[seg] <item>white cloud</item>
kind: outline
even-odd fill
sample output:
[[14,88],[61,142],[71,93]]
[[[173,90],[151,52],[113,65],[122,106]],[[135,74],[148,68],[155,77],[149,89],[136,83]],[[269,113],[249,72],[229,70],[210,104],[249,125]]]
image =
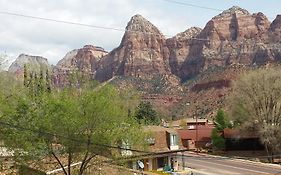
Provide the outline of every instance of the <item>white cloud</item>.
[[[139,1],[131,0],[120,0],[116,1],[108,0],[47,0],[0,0],[0,11],[6,11],[34,16],[89,24],[99,26],[119,28],[124,29],[131,16],[138,13],[141,14],[158,27],[165,35],[173,35],[186,29],[188,25],[187,21],[182,20],[176,15],[166,14],[166,12],[160,8],[156,9],[154,6],[144,5]],[[0,52],[6,52],[15,55],[23,53],[38,55],[48,58],[51,64],[55,64],[69,51],[87,44],[91,44],[103,47],[109,51],[118,46],[122,38],[123,32],[97,29],[71,25],[18,17],[0,14],[1,23],[0,28]]]

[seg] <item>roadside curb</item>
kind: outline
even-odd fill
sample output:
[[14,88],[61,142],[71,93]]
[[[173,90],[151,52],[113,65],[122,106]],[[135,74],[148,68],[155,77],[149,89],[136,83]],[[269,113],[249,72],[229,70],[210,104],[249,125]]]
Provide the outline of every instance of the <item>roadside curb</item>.
[[268,165],[274,167],[280,167],[281,165],[269,163],[264,163],[259,161],[249,160],[244,159],[240,157],[231,157],[221,156],[209,154],[203,153],[198,153],[190,151],[191,152],[187,151],[190,154],[202,156],[211,157],[217,158],[228,159],[232,161],[241,162],[246,162],[251,164],[260,165]]

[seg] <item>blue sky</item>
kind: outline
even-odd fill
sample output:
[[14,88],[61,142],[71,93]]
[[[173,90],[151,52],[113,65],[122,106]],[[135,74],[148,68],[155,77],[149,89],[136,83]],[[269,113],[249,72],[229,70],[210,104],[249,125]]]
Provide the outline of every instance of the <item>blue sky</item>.
[[[81,23],[106,27],[111,27],[124,29],[131,17],[136,14],[141,14],[161,30],[163,34],[172,36],[193,26],[197,26],[203,28],[208,21],[214,16],[221,12],[218,11],[203,9],[171,3],[164,0],[85,0],[24,0],[0,0],[0,11],[3,11],[28,15],[48,18]],[[118,46],[122,38],[123,32],[107,30],[95,29],[85,27],[69,25],[24,18],[0,14],[1,25],[0,26],[0,53],[7,53],[11,58],[15,59],[20,53],[45,56],[51,64],[56,64],[58,60],[62,59],[65,54],[73,49],[81,48],[83,45],[90,44],[103,47],[109,51]],[[233,6],[239,6],[246,9],[251,13],[262,12],[269,17],[271,21],[275,18],[277,14],[281,14],[281,0],[185,0],[173,0],[175,1],[218,9],[227,9]]]

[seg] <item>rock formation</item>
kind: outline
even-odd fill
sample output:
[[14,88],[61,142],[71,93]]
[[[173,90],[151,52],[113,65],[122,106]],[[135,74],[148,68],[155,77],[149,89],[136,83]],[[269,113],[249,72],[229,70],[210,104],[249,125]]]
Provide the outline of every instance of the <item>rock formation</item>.
[[107,53],[103,48],[95,46],[89,45],[87,45],[82,48],[73,50],[66,54],[66,55],[63,59],[59,61],[56,67],[59,69],[71,69],[86,72],[95,72],[98,66],[98,63],[102,57],[106,55]]
[[[179,69],[179,74],[182,79],[185,79],[193,76],[207,69],[214,67],[222,67],[237,64],[241,65],[263,64],[273,59],[267,49],[265,44],[270,23],[266,16],[261,13],[251,14],[246,10],[235,6],[214,17],[208,22],[203,30],[198,34],[196,36],[188,46],[189,50],[184,62]],[[171,55],[170,60],[178,58]],[[175,48],[169,48],[173,50]]]
[[268,45],[270,45],[270,49],[269,51],[276,62],[277,61],[281,61],[281,15],[278,15],[275,20],[271,23],[269,30],[269,36]]
[[18,76],[19,77],[23,77],[24,67],[24,65],[26,65],[28,69],[35,72],[44,71],[47,69],[50,70],[51,68],[46,58],[44,58],[40,56],[35,56],[24,54],[22,54],[18,56],[18,57],[11,65],[8,70],[9,72]]
[[87,45],[82,48],[73,50],[67,53],[65,57],[61,60],[58,63],[54,69],[54,81],[56,85],[64,84],[68,82],[69,75],[74,72],[82,72],[84,75],[92,77],[95,73],[98,67],[101,58],[108,54],[103,48],[95,46],[89,45]]
[[202,29],[195,27],[193,27],[183,32],[178,34],[174,37],[169,39],[167,39],[167,44],[170,51],[169,62],[171,69],[172,73],[180,77],[183,77],[181,70],[183,64],[186,60],[190,54],[190,49],[192,45],[194,49],[194,44],[193,40],[195,37],[196,39],[198,35],[202,30]]
[[[251,14],[246,10],[235,6],[210,19],[203,29],[193,27],[179,34],[172,38],[166,39],[164,35],[151,23],[140,15],[133,16],[127,25],[125,33],[119,46],[108,54],[101,50],[97,52],[97,47],[91,46],[86,46],[82,49],[71,51],[64,59],[58,63],[57,68],[62,69],[68,69],[72,67],[80,71],[91,73],[98,81],[106,81],[116,76],[135,77],[145,79],[152,79],[157,76],[164,77],[168,80],[173,78],[175,83],[175,75],[183,81],[187,79],[195,76],[208,69],[213,69],[217,67],[224,67],[237,65],[244,66],[262,65],[267,63],[281,60],[280,41],[281,43],[281,15],[278,15],[276,19],[271,23],[262,12]],[[100,53],[95,57],[93,53]]]
[[281,40],[281,15],[277,15],[276,19],[271,23],[269,30],[269,38],[270,42],[274,42],[275,43],[279,42],[280,44]]
[[96,75],[96,79],[102,81],[107,80],[117,75],[122,76],[129,76],[145,78],[149,79],[156,75],[171,75],[168,59],[169,51],[166,45],[166,40],[162,33],[152,24],[147,20],[140,15],[136,15],[131,18],[126,28],[126,31],[124,35],[120,45],[106,56],[102,61]]
[[[53,79],[56,85],[65,85],[69,83],[69,75],[74,72],[78,72],[102,82],[107,81],[122,88],[126,88],[131,87],[143,92],[144,99],[154,101],[158,107],[163,106],[165,112],[177,111],[175,113],[181,113],[186,116],[194,114],[198,111],[197,106],[205,109],[199,114],[212,113],[214,109],[222,107],[224,101],[231,88],[231,81],[238,76],[239,72],[249,70],[249,67],[262,65],[281,61],[281,15],[278,15],[275,20],[271,23],[263,13],[258,13],[250,14],[247,10],[234,6],[211,19],[203,29],[193,27],[168,39],[151,23],[140,15],[133,16],[127,25],[125,33],[119,46],[109,53],[99,47],[88,45],[70,52],[54,67]],[[16,62],[12,64],[9,70],[11,72],[22,73],[24,64],[30,64],[39,68],[48,66],[47,60],[43,58],[25,55],[20,55]],[[193,78],[185,84],[180,84],[179,80],[183,81]],[[190,108],[184,112],[179,109]],[[181,104],[178,107],[174,107],[175,103]],[[180,100],[187,101],[184,103]],[[192,104],[187,106],[184,104]]]

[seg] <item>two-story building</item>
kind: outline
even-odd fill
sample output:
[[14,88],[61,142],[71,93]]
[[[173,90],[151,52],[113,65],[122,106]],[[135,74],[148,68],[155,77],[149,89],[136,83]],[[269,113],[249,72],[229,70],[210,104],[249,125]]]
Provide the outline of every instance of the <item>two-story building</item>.
[[[172,128],[168,128],[160,126],[145,126],[144,131],[148,133],[149,136],[146,141],[149,145],[147,149],[150,153],[143,157],[141,157],[140,161],[143,162],[144,166],[144,171],[159,170],[169,169],[173,169],[174,171],[178,171],[183,169],[183,160],[180,156],[182,152],[187,150],[182,146],[181,140],[176,130]],[[138,164],[134,163],[133,167],[138,169]]]

